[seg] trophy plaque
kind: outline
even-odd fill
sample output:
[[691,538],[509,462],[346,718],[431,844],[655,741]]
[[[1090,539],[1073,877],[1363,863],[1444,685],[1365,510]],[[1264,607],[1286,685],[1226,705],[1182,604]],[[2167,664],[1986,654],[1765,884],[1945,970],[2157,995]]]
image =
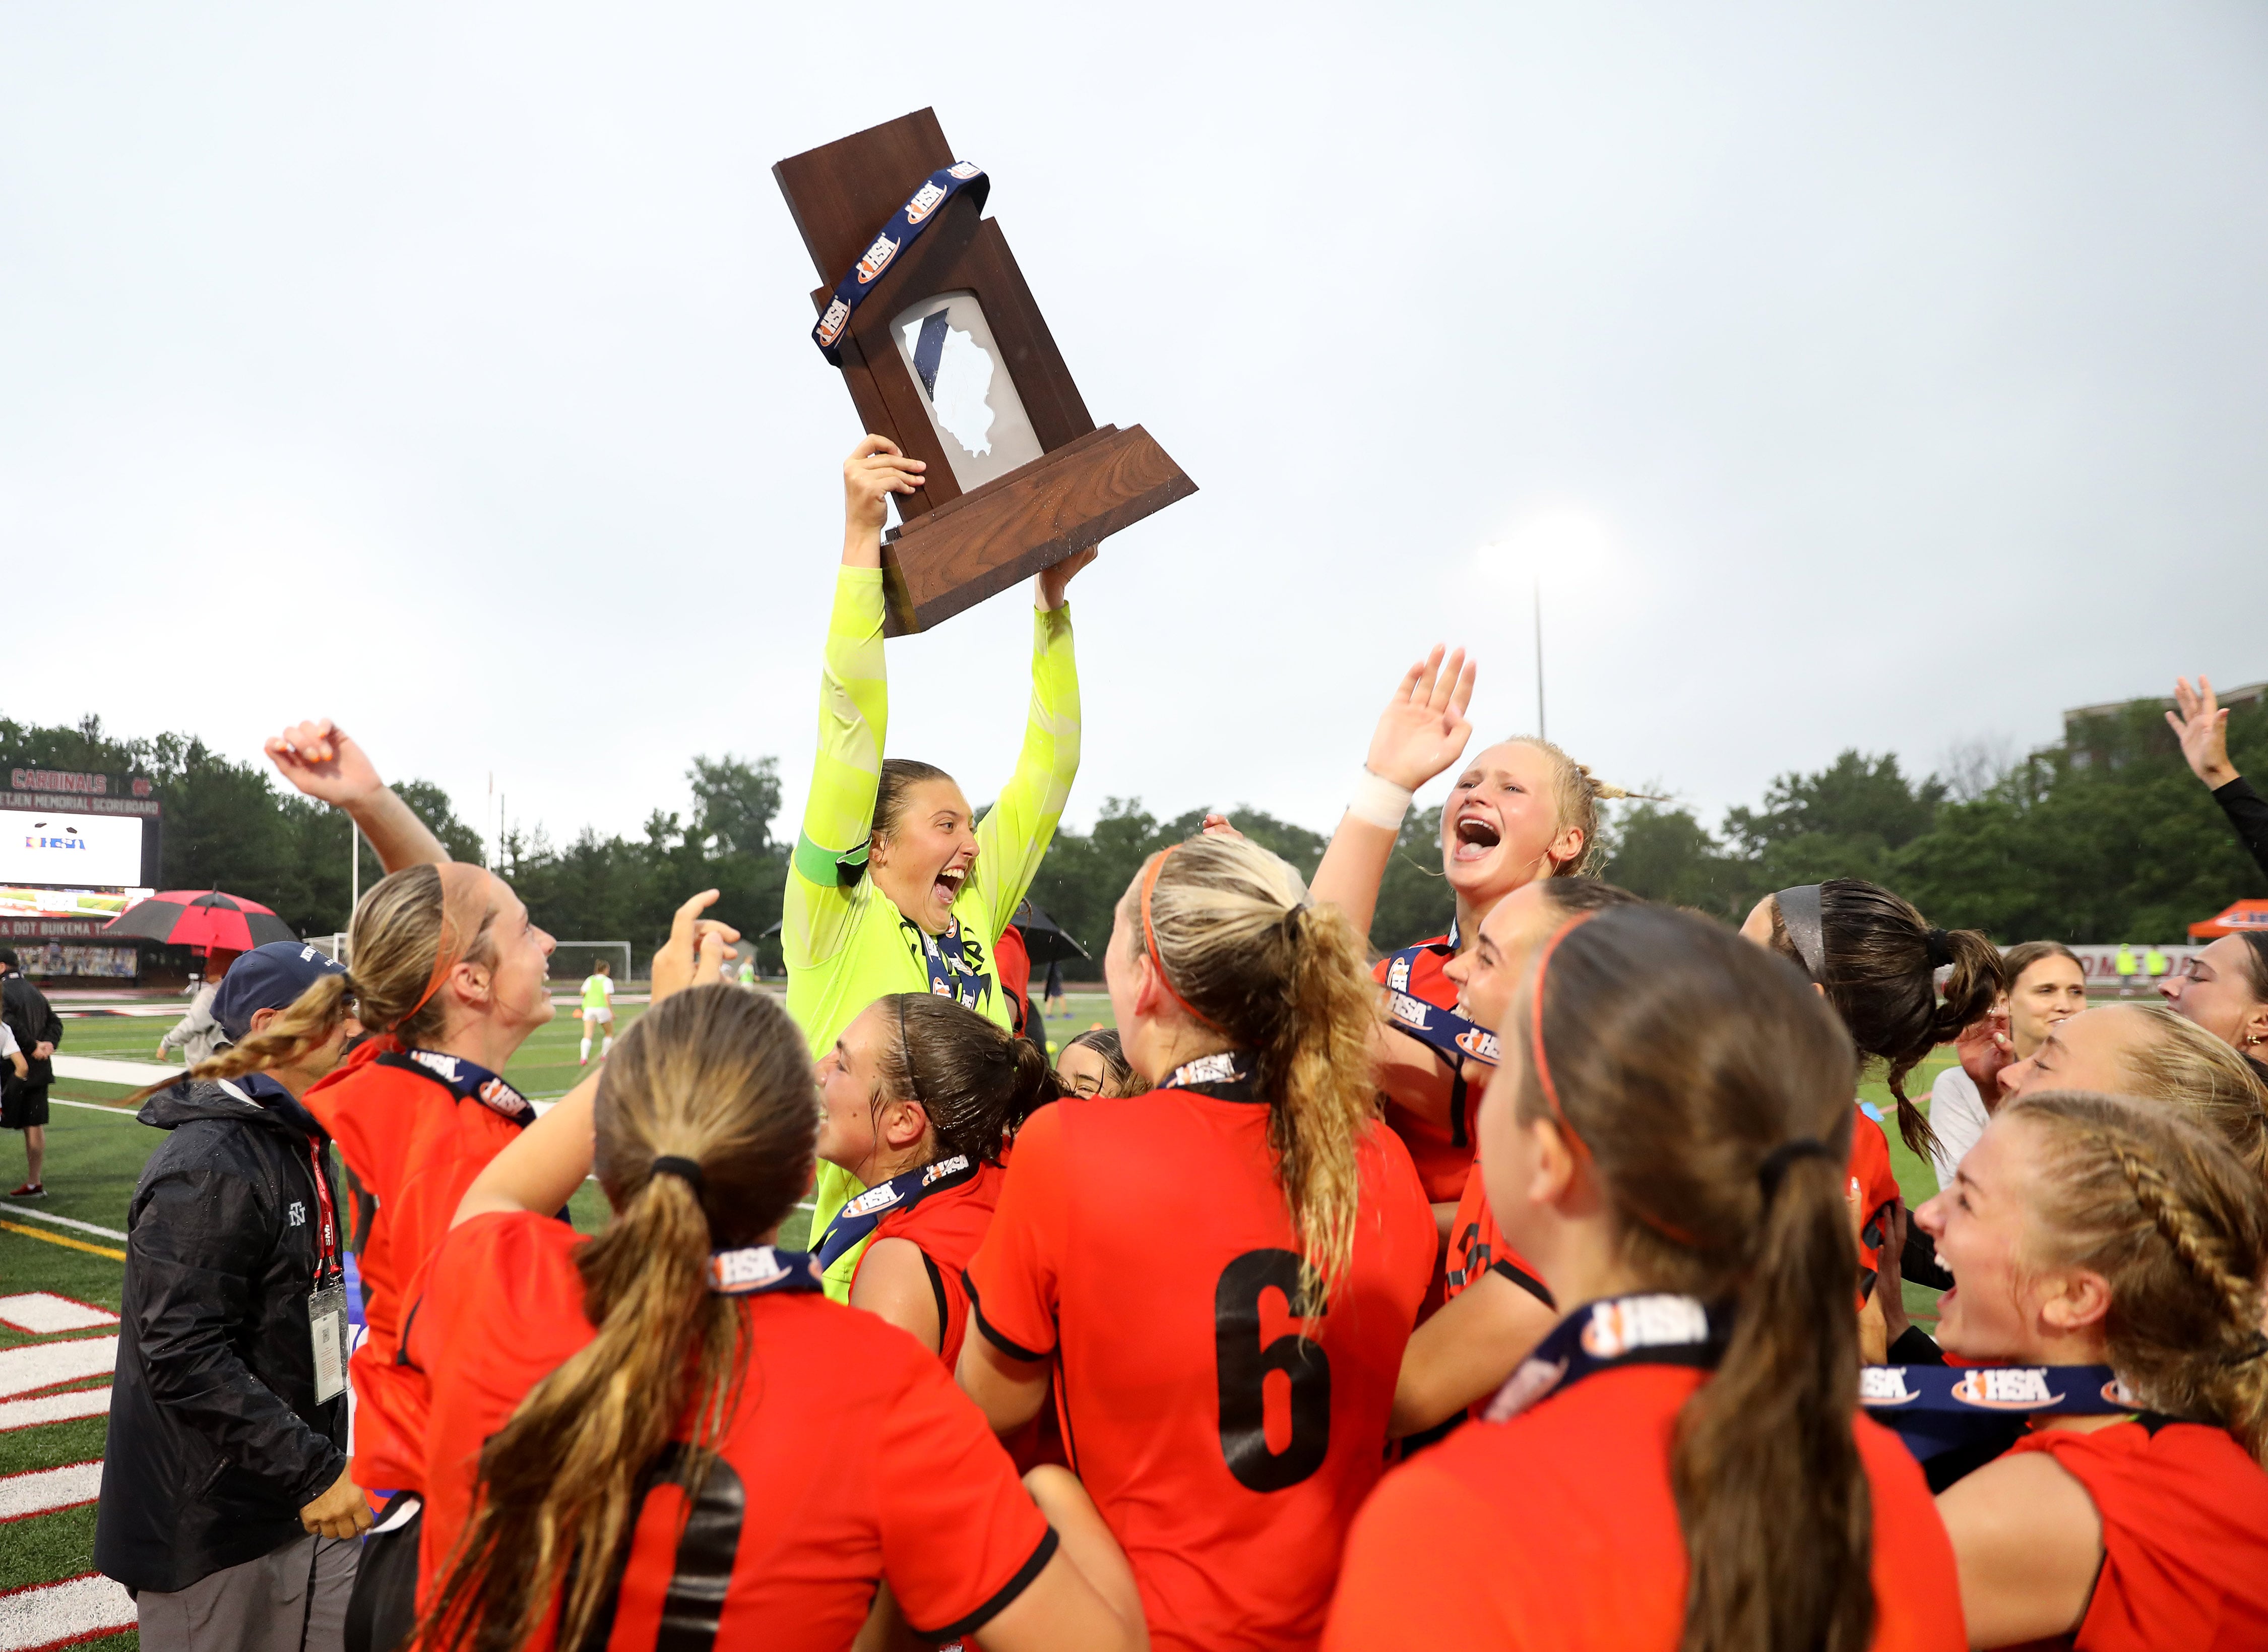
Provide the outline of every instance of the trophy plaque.
[[780,161],[772,170],[821,279],[813,341],[842,373],[864,426],[928,465],[921,490],[895,497],[901,524],[883,536],[887,636],[921,631],[1196,491],[1196,485],[1141,427],[1095,426],[995,220],[980,216],[990,180],[956,156],[927,108]]

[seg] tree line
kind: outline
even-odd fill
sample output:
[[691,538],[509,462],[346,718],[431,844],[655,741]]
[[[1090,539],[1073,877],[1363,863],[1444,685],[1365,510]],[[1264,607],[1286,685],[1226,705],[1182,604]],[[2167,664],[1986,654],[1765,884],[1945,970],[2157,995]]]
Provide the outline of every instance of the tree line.
[[[1821,771],[1778,776],[1756,808],[1732,808],[1714,829],[1675,801],[1622,804],[1609,810],[1607,878],[1640,894],[1737,922],[1763,894],[1840,874],[1869,878],[1899,891],[1940,926],[1981,928],[1999,940],[2177,940],[2190,923],[2268,889],[2179,755],[2156,701],[2140,701],[2073,725],[2062,742],[2018,759],[1971,751],[1943,773],[1910,777],[1896,756],[1847,750]],[[754,938],[777,921],[788,867],[777,759],[694,757],[681,810],[652,812],[639,833],[603,837],[589,827],[558,843],[541,828],[504,835],[498,867],[542,927],[564,939],[628,939],[641,962],[666,938],[670,913],[690,890],[718,887],[720,912]],[[264,762],[237,763],[183,734],[121,739],[91,716],[73,729],[0,721],[0,761],[11,765],[150,776],[163,806],[163,886],[224,889],[267,903],[303,935],[344,929],[350,903],[349,822],[277,784]],[[1097,978],[1116,902],[1147,855],[1198,830],[1204,808],[1160,818],[1135,799],[1108,797],[1089,831],[1058,830],[1031,895],[1096,961],[1066,971],[1075,979]],[[1384,881],[1370,940],[1383,950],[1442,931],[1454,907],[1439,868],[1440,809],[1412,811]],[[1312,875],[1328,835],[1250,808],[1230,810],[1241,830]],[[413,779],[395,788],[459,859],[481,860],[484,844],[438,785]],[[2230,756],[2242,772],[2268,774],[2268,711],[2254,705],[2231,715]],[[780,967],[775,940],[758,947],[766,967]]]

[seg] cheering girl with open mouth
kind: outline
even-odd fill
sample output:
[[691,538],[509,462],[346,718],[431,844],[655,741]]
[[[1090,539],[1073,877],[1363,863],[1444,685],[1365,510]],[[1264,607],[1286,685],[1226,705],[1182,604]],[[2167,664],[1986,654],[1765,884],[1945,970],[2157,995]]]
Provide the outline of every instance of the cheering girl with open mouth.
[[[884,756],[887,719],[881,538],[887,495],[917,490],[924,467],[883,438],[867,435],[845,462],[846,531],[821,686],[819,753],[784,897],[782,935],[789,980],[788,1009],[817,1053],[828,1051],[851,1021],[880,997],[924,991],[954,999],[1006,1028],[1015,1012],[1000,985],[990,953],[1037,869],[1066,802],[1079,756],[1079,702],[1065,586],[1096,553],[1080,552],[1036,578],[1032,704],[1018,766],[981,824],[954,778],[929,763]],[[821,1163],[812,1232],[821,1235],[862,1184],[837,1165]],[[864,1245],[835,1257],[826,1271],[828,1294],[845,1299]]]

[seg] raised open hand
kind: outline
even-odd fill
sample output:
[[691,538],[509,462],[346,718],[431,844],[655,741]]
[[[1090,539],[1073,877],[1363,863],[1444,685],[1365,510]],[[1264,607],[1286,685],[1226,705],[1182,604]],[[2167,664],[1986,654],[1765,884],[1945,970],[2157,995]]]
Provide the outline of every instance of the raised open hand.
[[2193,690],[2185,678],[2177,678],[2176,688],[2177,711],[2166,712],[2166,719],[2178,738],[2184,758],[2199,778],[2211,788],[2217,790],[2239,776],[2228,759],[2226,733],[2228,711],[2220,706],[2209,679],[2201,674]]
[[895,444],[879,435],[865,435],[843,463],[846,525],[850,530],[879,534],[886,522],[886,498],[892,493],[909,494],[923,486],[925,462],[904,456]]
[[1465,715],[1474,688],[1477,667],[1461,647],[1450,653],[1437,645],[1425,660],[1410,668],[1381,718],[1373,736],[1366,763],[1371,772],[1412,793],[1456,763],[1468,743],[1472,731]]
[[328,718],[298,723],[264,742],[264,750],[284,777],[302,793],[343,809],[365,801],[384,790],[384,785],[371,761],[357,743]]
[[669,940],[652,959],[650,1009],[691,985],[717,983],[726,947],[740,939],[740,931],[720,921],[703,918],[698,915],[719,899],[719,891],[713,888],[698,893],[681,904],[674,916]]

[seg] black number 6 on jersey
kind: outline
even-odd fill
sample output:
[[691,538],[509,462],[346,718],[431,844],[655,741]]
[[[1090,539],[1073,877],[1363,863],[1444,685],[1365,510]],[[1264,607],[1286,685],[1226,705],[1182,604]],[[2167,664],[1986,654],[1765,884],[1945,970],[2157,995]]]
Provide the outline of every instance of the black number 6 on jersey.
[[[1219,1437],[1226,1465],[1238,1482],[1255,1492],[1274,1492],[1299,1484],[1320,1468],[1329,1449],[1331,1373],[1322,1346],[1289,1331],[1262,1346],[1260,1300],[1267,1290],[1280,1291],[1292,1316],[1307,1312],[1300,1281],[1301,1257],[1291,1250],[1263,1249],[1241,1254],[1223,1271],[1217,1284],[1215,1311]],[[1280,1370],[1289,1377],[1291,1434],[1283,1451],[1270,1451],[1264,1432],[1265,1388],[1268,1374]]]

